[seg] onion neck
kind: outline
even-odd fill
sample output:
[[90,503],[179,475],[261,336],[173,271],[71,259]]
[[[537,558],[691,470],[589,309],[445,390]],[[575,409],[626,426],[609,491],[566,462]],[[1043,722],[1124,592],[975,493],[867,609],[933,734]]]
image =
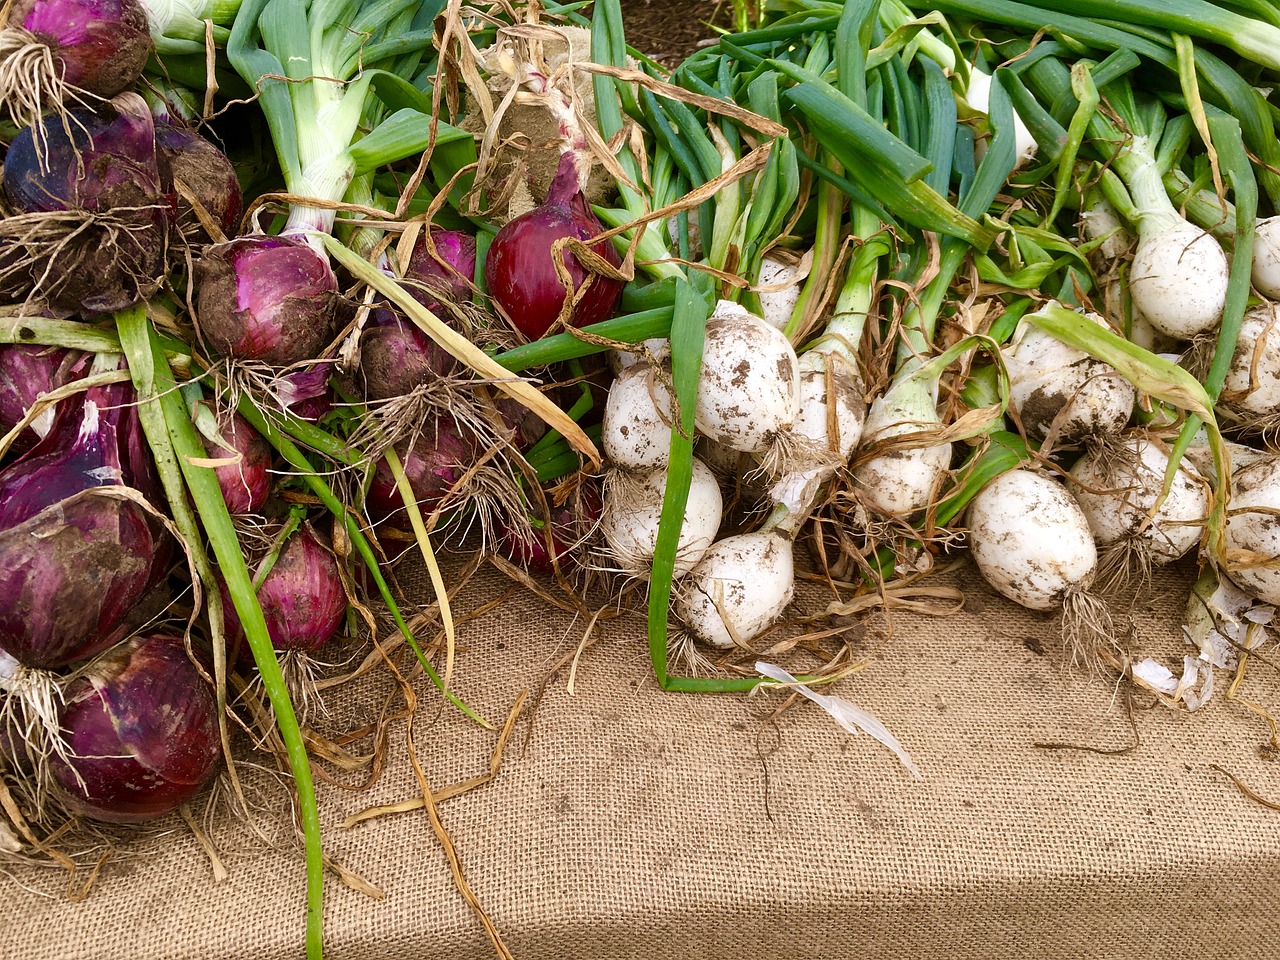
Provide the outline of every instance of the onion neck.
[[1128,188],[1140,234],[1149,236],[1164,232],[1185,222],[1168,196],[1150,139],[1145,136],[1136,136],[1115,156],[1114,165]]

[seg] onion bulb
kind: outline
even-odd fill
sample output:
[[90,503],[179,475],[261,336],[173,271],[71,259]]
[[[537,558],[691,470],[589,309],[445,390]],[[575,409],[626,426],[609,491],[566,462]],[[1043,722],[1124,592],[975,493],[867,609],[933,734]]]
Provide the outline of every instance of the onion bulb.
[[784,334],[736,304],[721,300],[707,323],[703,359],[696,404],[695,423],[699,432],[733,449],[756,453],[765,451],[781,431],[789,427],[799,412],[799,369],[797,355]]
[[1225,544],[1228,558],[1227,574],[1234,583],[1252,596],[1269,604],[1280,604],[1280,519],[1280,457],[1266,454],[1233,471],[1231,488],[1232,492],[1225,531]]
[[794,595],[794,565],[791,539],[776,531],[738,534],[718,541],[679,583],[675,607],[676,615],[696,637],[714,646],[726,648],[748,644],[780,618]]
[[[620,570],[627,575],[645,580],[649,578],[657,540],[667,479],[667,467],[661,466],[633,473],[615,470],[606,474],[601,533]],[[721,493],[713,473],[698,459],[694,457],[692,479],[676,553],[675,573],[678,577],[688,572],[700,561],[712,544],[720,524],[723,506]]]
[[672,404],[666,387],[655,371],[646,364],[635,364],[625,369],[614,381],[610,388],[601,425],[601,437],[603,452],[613,466],[627,469],[661,466],[668,461],[672,429]]

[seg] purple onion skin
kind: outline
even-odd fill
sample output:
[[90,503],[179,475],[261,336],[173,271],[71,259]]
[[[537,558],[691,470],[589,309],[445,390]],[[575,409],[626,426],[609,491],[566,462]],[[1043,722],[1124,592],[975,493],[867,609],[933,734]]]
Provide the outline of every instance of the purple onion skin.
[[[89,355],[75,350],[23,344],[0,344],[0,435],[6,434],[21,421],[39,396],[83,377],[87,371]],[[18,434],[11,449],[17,452],[27,451],[47,433],[52,424],[39,421]],[[33,427],[43,428],[43,434]]]
[[67,691],[67,702],[60,719],[73,760],[68,762],[55,755],[50,764],[59,797],[73,812],[94,819],[118,823],[142,822],[171,812],[196,795],[216,774],[222,761],[216,703],[213,692],[188,657],[178,637],[152,636],[132,641],[100,663],[91,675],[74,681]]
[[248,236],[211,247],[196,264],[197,320],[202,335],[218,353],[243,360],[255,360],[274,366],[285,366],[316,358],[331,339],[338,303],[338,282],[328,262],[303,241],[288,237]]
[[[241,189],[231,161],[212,143],[194,131],[169,122],[155,122],[156,159],[161,183],[166,191],[176,194],[174,179],[180,180],[197,199],[224,234],[234,233],[242,211],[243,203]],[[211,241],[192,205],[180,195],[176,195],[178,228],[190,243],[207,243]]]
[[214,471],[229,512],[238,515],[256,513],[262,509],[270,495],[272,487],[271,473],[272,449],[267,440],[240,414],[234,413],[229,421],[222,426],[220,436],[228,445],[204,439],[205,446],[210,458],[231,458],[238,455],[241,459],[238,463],[215,467]]
[[429,232],[437,253],[452,269],[446,269],[429,253],[425,237],[420,237],[414,246],[404,273],[404,279],[411,282],[407,288],[420,303],[434,310],[440,297],[455,303],[467,302],[471,297],[471,289],[466,281],[474,279],[476,263],[476,242],[474,237],[464,232],[432,228]]
[[[422,514],[434,511],[479,455],[475,445],[452,418],[440,417],[434,425],[434,431],[425,429],[411,446],[404,442],[394,446]],[[366,501],[372,516],[405,530],[410,526],[398,488],[385,459],[380,459],[374,473]]]
[[154,465],[139,422],[133,387],[127,383],[88,390],[78,404],[71,398],[59,405],[59,415],[51,432],[24,457],[0,473],[0,530],[22,522],[40,511],[90,487],[116,485],[135,487],[155,505],[163,502]]
[[[595,484],[586,484],[580,488],[577,503],[568,503],[552,511],[550,534],[556,558],[562,569],[576,567],[577,561],[572,550],[600,518],[603,506],[600,490]],[[531,536],[504,524],[499,531],[499,547],[507,558],[535,572],[550,574],[554,572],[551,552],[547,548],[544,529],[534,529]]]
[[[156,158],[155,129],[152,115],[141,97],[131,93],[117,97],[101,115],[85,110],[70,110],[67,126],[58,118],[47,117],[42,121],[49,159],[42,170],[33,128],[25,127],[11,142],[3,167],[3,190],[10,205],[21,213],[51,212],[78,209],[101,214],[117,207],[136,207],[159,203],[164,198]],[[78,152],[84,175],[79,175],[76,159]]]
[[362,334],[360,370],[366,399],[384,400],[409,394],[417,387],[454,372],[457,366],[455,359],[410,320],[389,308],[382,307],[371,310],[368,324]]
[[[343,623],[348,605],[336,558],[322,543],[309,524],[303,524],[289,539],[257,592],[273,647],[278,651],[314,652],[334,637]],[[243,629],[224,586],[223,601],[228,640],[243,642]],[[248,654],[248,645],[241,643],[241,655]]]
[[[565,152],[545,203],[505,223],[493,240],[485,260],[485,277],[489,293],[527,339],[542,338],[556,321],[567,295],[557,276],[552,255],[552,243],[566,236],[586,241],[605,229],[590,211],[578,185],[571,155]],[[569,321],[577,328],[609,319],[615,312],[623,289],[623,282],[598,275],[581,301],[575,307]],[[568,250],[563,258],[575,287],[580,287],[588,273]],[[592,245],[591,250],[616,267],[621,261],[608,241]]]
[[[47,117],[42,121],[48,162],[42,168],[32,128],[24,128],[9,146],[0,183],[5,199],[17,213],[78,212],[86,216],[109,216],[109,222],[85,222],[55,258],[49,259],[47,242],[28,255],[48,260],[47,266],[25,272],[22,283],[40,285],[36,292],[54,307],[89,318],[123,309],[148,296],[163,279],[169,231],[174,214],[173,199],[161,189],[155,154],[154,125],[145,103],[137,94],[125,93],[114,98],[101,116],[85,111],[72,111],[68,123],[73,135],[69,137],[60,119]],[[12,251],[12,263],[21,262]]]
[[139,0],[15,0],[8,23],[21,25],[53,50],[64,80],[99,97],[112,97],[130,87],[141,74],[152,45],[146,12]]
[[[167,534],[157,534],[150,520],[136,503],[104,496],[100,490],[86,490],[0,532],[0,648],[25,666],[38,669],[57,669],[91,656],[117,643],[129,629],[125,618],[157,579],[158,556],[167,549]],[[164,538],[166,549],[161,551],[158,538]]]

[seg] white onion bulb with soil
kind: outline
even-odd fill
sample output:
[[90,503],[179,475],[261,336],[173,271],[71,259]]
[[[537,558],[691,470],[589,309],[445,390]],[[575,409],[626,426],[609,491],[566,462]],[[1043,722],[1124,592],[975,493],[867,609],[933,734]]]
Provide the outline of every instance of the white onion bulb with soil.
[[801,272],[799,264],[766,256],[762,259],[757,287],[759,300],[762,320],[780,331],[786,327],[801,295],[804,276]]
[[967,513],[968,541],[976,566],[986,581],[1003,596],[1029,609],[1046,611],[1062,608],[1062,632],[1074,658],[1095,665],[1100,642],[1114,643],[1112,625],[1105,603],[1089,592],[1097,572],[1098,556],[1094,538],[1083,511],[1063,485],[1039,473],[1017,468],[995,478],[971,501]]
[[659,466],[668,463],[672,429],[672,407],[669,392],[656,371],[647,364],[636,364],[623,371],[611,385],[602,419],[601,441],[604,454],[613,466],[628,469],[635,469]]
[[1267,301],[1250,308],[1245,314],[1222,392],[1221,404],[1245,427],[1266,430],[1280,426],[1280,311],[1274,303]]
[[717,647],[728,648],[748,644],[779,619],[794,596],[794,565],[791,539],[776,531],[737,534],[717,542],[677,586],[675,607],[676,615],[695,637]]
[[[600,529],[612,556],[613,566],[632,577],[647,580],[651,574],[652,561],[656,548],[668,472],[666,466],[632,472],[611,469],[605,476],[603,512]],[[694,457],[692,479],[676,555],[675,572],[678,577],[686,573],[699,562],[713,543],[720,524],[723,507],[721,492],[714,475],[702,462]]]
[[1167,448],[1161,443],[1136,431],[1113,444],[1101,445],[1087,451],[1071,469],[1073,495],[1083,511],[1099,547],[1104,551],[1103,565],[1109,565],[1107,556],[1115,557],[1116,572],[1122,575],[1133,563],[1143,570],[1172,562],[1187,553],[1199,542],[1210,507],[1209,486],[1186,463],[1178,468],[1167,496],[1161,501],[1169,460]]
[[[1090,357],[1086,352],[1063,342],[1024,320],[1002,352],[1010,380],[1010,404],[1016,411],[1028,435],[1044,440],[1053,428],[1060,443],[1074,443],[1119,432],[1128,424],[1136,399],[1136,389],[1107,363]],[[1100,326],[1108,326],[1102,317],[1091,313],[1084,315]]]
[[733,302],[720,301],[707,323],[702,367],[696,403],[695,423],[699,432],[732,448],[753,453],[764,452],[782,431],[789,427],[799,412],[799,360],[785,335]]
[[1264,455],[1241,467],[1234,469],[1232,475],[1232,492],[1225,531],[1225,544],[1228,558],[1227,575],[1240,588],[1256,598],[1270,604],[1280,604],[1280,456]]
[[1252,280],[1254,287],[1263,295],[1272,299],[1280,299],[1280,215],[1258,221],[1255,232]]

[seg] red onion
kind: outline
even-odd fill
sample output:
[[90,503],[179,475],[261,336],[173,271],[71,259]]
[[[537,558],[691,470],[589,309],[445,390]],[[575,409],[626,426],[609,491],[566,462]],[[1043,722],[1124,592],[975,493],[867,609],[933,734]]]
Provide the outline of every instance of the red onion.
[[100,97],[110,98],[130,87],[141,74],[152,45],[146,11],[138,0],[15,0],[8,18],[9,27],[20,27],[30,32],[35,41],[51,48],[63,80]]
[[194,196],[224,234],[234,232],[242,210],[242,194],[235,170],[229,159],[214,145],[195,131],[173,123],[155,122],[156,157],[160,179],[166,190],[176,194],[178,228],[190,243],[197,244],[211,241],[192,204],[176,190],[175,181],[180,181],[189,193]]
[[471,289],[467,282],[474,279],[476,260],[476,244],[474,236],[463,232],[431,228],[430,234],[436,253],[449,267],[442,266],[428,249],[425,237],[420,237],[414,246],[404,273],[404,279],[408,281],[407,288],[418,301],[433,309],[439,297],[455,303],[463,303],[470,299]]
[[168,557],[167,536],[156,532],[152,522],[137,504],[111,496],[97,488],[83,491],[38,512],[30,518],[0,530],[0,649],[24,666],[37,669],[56,669],[86,658],[119,642],[127,628],[126,617],[162,573],[161,555]]
[[[577,559],[573,552],[599,521],[603,507],[600,490],[597,484],[589,482],[579,487],[573,500],[552,510],[550,536],[555,552],[555,556],[562,569],[577,565]],[[513,561],[535,571],[548,574],[554,571],[551,552],[547,548],[546,525],[523,530],[514,525],[503,523],[499,531],[499,543],[504,554]]]
[[[532,340],[544,336],[556,320],[566,298],[566,291],[557,276],[551,250],[555,241],[569,236],[584,241],[603,232],[603,227],[590,210],[580,188],[573,153],[564,152],[546,202],[504,224],[495,237],[486,256],[485,277],[489,293],[524,335]],[[571,324],[579,327],[603,321],[614,315],[624,283],[597,274],[588,290],[572,311]],[[580,288],[588,273],[566,248],[563,258],[575,288]],[[594,244],[590,249],[616,267],[621,262],[609,241]]]
[[417,387],[448,375],[456,369],[456,360],[410,320],[389,308],[374,308],[370,313],[369,322],[361,336],[360,372],[366,398],[374,400],[385,400],[411,393]]
[[9,241],[11,262],[3,268],[11,283],[21,251],[30,263],[29,282],[56,307],[88,315],[115,312],[149,295],[163,277],[172,199],[161,188],[156,160],[154,126],[145,102],[134,93],[118,95],[99,115],[88,111],[72,111],[65,126],[57,117],[42,120],[43,151],[39,150],[34,129],[27,126],[14,139],[4,160],[2,187],[5,198],[18,214],[44,214],[40,231],[29,223]]
[[272,482],[270,471],[272,459],[272,448],[266,439],[240,414],[234,412],[230,419],[221,427],[218,441],[204,437],[204,445],[210,457],[217,459],[240,458],[237,463],[215,467],[214,471],[228,509],[233,514],[246,514],[259,512],[271,494]]
[[135,639],[96,663],[89,674],[70,684],[61,716],[68,756],[50,755],[50,765],[58,796],[75,814],[110,822],[140,822],[169,813],[196,795],[215,775],[222,760],[215,695],[189,659],[179,637],[151,636]]
[[[23,344],[0,344],[0,435],[6,434],[17,425],[40,396],[84,376],[88,365],[88,355],[76,350]],[[57,406],[45,409],[15,440],[11,450],[22,451],[28,449],[52,429]]]
[[[309,523],[304,523],[287,541],[257,591],[272,643],[277,651],[313,652],[331,639],[342,625],[348,605],[336,558],[322,543]],[[243,641],[243,632],[237,615],[224,588],[223,604],[229,642]],[[248,652],[245,644],[240,652]]]
[[[450,416],[441,416],[410,445],[403,441],[393,448],[400,460],[420,510],[425,514],[434,511],[479,455],[474,442]],[[404,505],[394,478],[385,460],[379,459],[366,500],[372,516],[379,519],[386,519],[394,525],[407,528],[409,523],[403,509]]]
[[218,353],[239,359],[260,361],[275,366],[286,366],[316,358],[332,338],[338,302],[338,282],[328,262],[301,239],[290,237],[246,236],[210,248],[195,265],[197,324],[203,336]]

